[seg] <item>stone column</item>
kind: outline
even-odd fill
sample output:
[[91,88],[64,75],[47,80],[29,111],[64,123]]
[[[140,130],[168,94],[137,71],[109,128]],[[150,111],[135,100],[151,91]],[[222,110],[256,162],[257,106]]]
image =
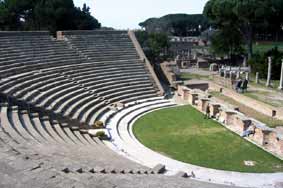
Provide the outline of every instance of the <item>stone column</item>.
[[246,55],[243,60],[243,67],[247,67],[247,60]]
[[255,79],[256,84],[259,84],[259,72],[256,72],[256,81]]
[[236,79],[240,79],[241,75],[240,77],[241,73],[239,70],[236,74]]
[[249,82],[250,77],[249,76],[249,72],[246,72],[245,76],[246,80],[248,80]]
[[267,79],[266,86],[269,87],[271,86],[271,78],[272,64],[272,58],[270,57],[268,57],[268,74]]
[[281,90],[283,90],[283,60],[282,58],[281,72],[280,84],[278,89]]

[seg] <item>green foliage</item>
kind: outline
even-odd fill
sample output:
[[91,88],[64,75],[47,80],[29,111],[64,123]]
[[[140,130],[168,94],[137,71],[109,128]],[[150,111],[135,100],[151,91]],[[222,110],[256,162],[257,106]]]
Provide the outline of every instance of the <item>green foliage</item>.
[[[146,31],[151,32],[163,32],[176,36],[196,36],[200,35],[200,33],[208,28],[208,22],[206,18],[203,15],[199,14],[194,15],[182,14],[169,14],[171,15],[167,15],[160,18],[151,18],[139,24],[142,27],[146,29]],[[201,28],[198,27],[201,25]]]
[[144,50],[146,55],[148,59],[152,62],[160,61],[165,58],[163,53],[169,46],[169,41],[168,37],[166,33],[149,33],[145,31],[136,31],[136,33],[135,33],[138,40]]
[[99,131],[94,135],[97,137],[101,139],[107,139],[108,138],[105,132],[103,131]]
[[279,48],[273,48],[273,49],[267,52],[263,53],[257,53],[254,55],[252,59],[250,59],[248,63],[250,64],[254,73],[259,72],[261,78],[267,78],[268,66],[268,62],[267,60],[270,55],[272,58],[272,79],[274,80],[278,80],[280,79],[281,67],[281,60],[283,57],[283,52],[281,52],[277,49]]
[[104,123],[101,121],[97,121],[95,122],[93,127],[98,129],[103,128],[104,128]]
[[234,28],[240,32],[245,41],[247,45],[248,53],[250,59],[253,54],[253,38],[256,32],[260,29],[266,28],[270,26],[270,22],[274,16],[281,21],[276,21],[275,25],[277,25],[277,28],[280,27],[280,22],[282,23],[282,18],[278,17],[277,13],[282,11],[282,3],[279,3],[279,0],[269,1],[271,0],[250,0],[246,1],[240,0],[209,0],[206,5],[204,9],[204,14],[217,28],[221,30],[229,28]]
[[59,30],[63,30],[92,29],[99,28],[100,24],[95,18],[91,16],[90,12],[90,8],[84,4],[83,9],[77,8],[74,5],[73,0],[37,0],[39,1],[31,0],[5,0],[0,2],[0,30],[49,30],[52,32]]
[[227,56],[230,57],[231,60],[233,57],[234,56],[242,54],[244,50],[243,45],[243,39],[238,31],[233,28],[224,28],[226,29],[219,30],[214,33],[211,39],[211,51],[215,54],[221,57]]

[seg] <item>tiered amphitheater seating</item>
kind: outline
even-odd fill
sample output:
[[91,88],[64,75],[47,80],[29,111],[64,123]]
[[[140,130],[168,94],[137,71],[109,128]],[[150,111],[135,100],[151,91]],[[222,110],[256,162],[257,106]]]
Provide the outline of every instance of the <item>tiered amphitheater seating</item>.
[[[102,61],[106,61],[133,60],[137,61],[141,58],[137,54],[132,42],[128,36],[127,32],[123,31],[94,31],[96,32],[90,31],[64,31],[63,34],[69,43],[73,48],[78,49],[80,53],[87,57],[87,58],[98,62]],[[131,62],[134,64],[135,62]]]
[[2,78],[0,88],[1,93],[7,96],[13,97],[17,99],[39,108],[62,115],[70,119],[75,120],[81,123],[92,125],[108,108],[111,103],[120,102],[128,102],[140,99],[153,97],[157,96],[157,91],[152,82],[150,82],[150,76],[147,72],[144,65],[139,58],[126,32],[116,31],[109,32],[103,31],[81,32],[68,32],[75,35],[66,35],[67,41],[58,41],[51,38],[47,32],[6,32],[0,33],[1,47],[1,58],[0,62]]
[[[0,32],[0,143],[0,187],[47,187],[118,187],[122,186],[131,187],[138,182],[150,181],[156,187],[163,187],[163,181],[166,179],[169,187],[176,187],[175,178],[154,177],[150,174],[157,172],[125,158],[109,149],[100,139],[92,136],[88,129],[97,120],[102,120],[106,122],[112,122],[111,118],[122,112],[118,117],[124,118],[123,112],[128,112],[132,109],[139,109],[139,103],[143,102],[168,105],[157,97],[157,89],[151,75],[137,53],[126,31],[80,31],[78,32],[63,32],[65,40],[57,40],[51,37],[48,32]],[[111,111],[108,106],[116,102],[126,103],[130,106],[137,105],[137,108],[131,108],[127,111],[128,106],[122,111]],[[180,187],[189,187],[186,185],[193,185],[198,186],[200,183],[192,181],[188,183],[183,180],[178,179]],[[139,183],[138,187],[149,187],[145,184]],[[200,184],[204,187],[211,187],[211,184]],[[97,172],[100,175],[94,176]]]
[[[118,170],[126,169],[125,166],[134,169],[146,170],[147,169],[136,164],[125,160],[114,152],[107,148],[102,141],[89,135],[87,131],[71,128],[65,123],[59,122],[56,120],[52,119],[48,116],[29,111],[22,107],[13,105],[12,107],[6,103],[1,103],[1,126],[2,138],[4,133],[14,142],[10,142],[10,144],[13,148],[18,149],[25,147],[25,153],[31,152],[32,153],[36,152],[43,156],[52,154],[57,155],[62,155],[61,158],[67,158],[76,162],[77,161],[82,160],[82,166],[87,166],[86,164],[92,166],[96,166],[99,164],[104,167],[115,168]],[[42,147],[48,147],[45,151]],[[75,152],[77,149],[79,153]]]
[[[68,41],[59,41],[51,37],[48,32],[0,32],[0,92],[2,100],[1,109],[1,129],[6,137],[12,139],[12,148],[20,148],[24,145],[29,150],[42,154],[46,154],[41,145],[52,146],[49,152],[57,154],[61,151],[70,159],[75,161],[81,158],[90,163],[99,162],[100,165],[131,168],[131,163],[110,150],[98,139],[88,134],[88,125],[81,129],[81,123],[92,125],[103,113],[107,111],[110,104],[116,102],[128,102],[157,96],[156,89],[137,54],[125,32],[121,36],[117,35],[115,40],[107,41],[113,34],[106,32],[94,32],[90,35],[83,35],[88,41],[95,40],[101,42],[100,52],[95,54],[95,49],[88,46],[84,50],[80,50]],[[139,165],[132,163],[133,169],[144,168]],[[76,148],[80,148],[82,157],[75,152]],[[91,156],[99,153],[92,162]],[[104,39],[100,35],[105,35]]]

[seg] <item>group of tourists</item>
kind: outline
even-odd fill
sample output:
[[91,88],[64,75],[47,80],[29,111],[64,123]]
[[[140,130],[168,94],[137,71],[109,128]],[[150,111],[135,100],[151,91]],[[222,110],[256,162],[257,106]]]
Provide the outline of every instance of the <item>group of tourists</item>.
[[236,81],[235,88],[236,92],[241,93],[248,91],[247,90],[249,81],[247,79],[241,80],[243,79],[240,79]]

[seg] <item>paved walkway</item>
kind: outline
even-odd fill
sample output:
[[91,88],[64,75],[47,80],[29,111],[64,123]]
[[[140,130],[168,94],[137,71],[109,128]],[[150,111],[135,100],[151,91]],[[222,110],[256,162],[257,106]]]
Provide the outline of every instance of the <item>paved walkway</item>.
[[244,187],[273,188],[274,188],[276,184],[283,182],[283,173],[270,173],[272,174],[264,173],[261,174],[232,172],[205,168],[185,163],[169,158],[151,150],[142,145],[135,137],[132,131],[132,127],[135,121],[142,116],[157,109],[172,107],[173,103],[165,100],[161,103],[156,102],[145,103],[125,109],[113,117],[107,127],[112,136],[112,142],[106,144],[113,149],[128,158],[148,167],[152,168],[158,164],[165,164],[168,171],[166,175],[173,175],[180,171],[186,172],[189,174],[194,173],[197,180],[219,184],[232,185]]

